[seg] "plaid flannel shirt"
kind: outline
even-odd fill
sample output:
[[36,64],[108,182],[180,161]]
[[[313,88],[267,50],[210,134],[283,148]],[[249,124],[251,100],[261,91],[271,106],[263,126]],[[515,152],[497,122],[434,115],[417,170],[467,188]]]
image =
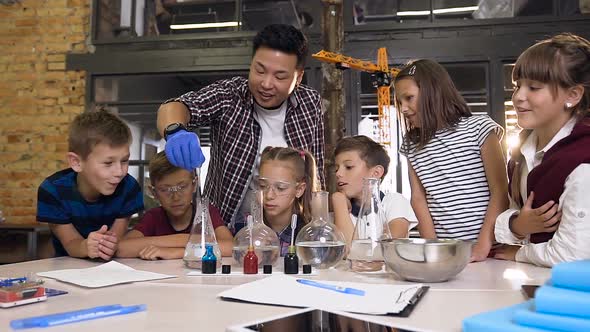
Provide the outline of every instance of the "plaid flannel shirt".
[[[189,92],[174,100],[181,102],[187,106],[190,112],[189,127],[210,126],[212,146],[210,163],[205,183],[204,194],[209,197],[212,204],[218,207],[226,224],[234,220],[251,178],[261,139],[261,129],[254,117],[254,101],[248,87],[248,80],[243,77],[236,77],[218,81],[197,91]],[[324,183],[324,123],[319,92],[300,84],[292,93],[288,99],[285,121],[285,138],[288,145],[295,148],[308,150],[315,157],[322,188]]]

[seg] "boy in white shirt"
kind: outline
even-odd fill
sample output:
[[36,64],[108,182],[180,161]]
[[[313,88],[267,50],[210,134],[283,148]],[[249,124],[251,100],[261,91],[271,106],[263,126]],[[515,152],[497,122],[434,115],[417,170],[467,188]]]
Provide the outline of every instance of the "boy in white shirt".
[[[335,224],[343,233],[349,246],[351,242],[361,201],[364,178],[373,178],[382,179],[386,176],[390,161],[389,157],[383,146],[365,136],[345,137],[337,143],[335,150],[335,162],[338,191],[332,194],[331,199],[333,207]],[[383,209],[383,224],[388,225],[393,238],[401,238],[408,237],[408,231],[417,225],[417,219],[408,200],[398,193],[389,193],[385,194],[381,192],[381,202]]]

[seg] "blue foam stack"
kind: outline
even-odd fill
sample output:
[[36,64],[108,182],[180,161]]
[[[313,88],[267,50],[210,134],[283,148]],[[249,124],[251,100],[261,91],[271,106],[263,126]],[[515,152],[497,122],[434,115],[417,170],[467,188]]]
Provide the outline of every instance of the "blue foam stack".
[[552,270],[552,277],[549,283],[537,289],[534,300],[505,308],[468,317],[463,322],[463,332],[484,332],[507,331],[521,332],[560,331],[569,332],[590,331],[590,260],[562,263],[554,266]]

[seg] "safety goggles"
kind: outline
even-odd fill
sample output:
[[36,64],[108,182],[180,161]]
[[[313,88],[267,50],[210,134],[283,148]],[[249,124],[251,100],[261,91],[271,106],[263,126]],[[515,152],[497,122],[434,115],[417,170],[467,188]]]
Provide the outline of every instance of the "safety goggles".
[[276,196],[284,196],[289,194],[293,188],[297,187],[298,183],[294,182],[272,180],[268,178],[262,177],[255,177],[253,181],[256,189],[261,191],[267,195],[271,190]]
[[177,185],[173,186],[165,186],[157,187],[151,186],[151,189],[157,193],[159,195],[169,197],[173,197],[174,193],[178,193],[180,195],[184,194],[187,190],[188,189],[192,190],[192,189],[191,185],[195,183],[196,182],[196,178],[191,181],[192,182],[186,183],[181,183]]

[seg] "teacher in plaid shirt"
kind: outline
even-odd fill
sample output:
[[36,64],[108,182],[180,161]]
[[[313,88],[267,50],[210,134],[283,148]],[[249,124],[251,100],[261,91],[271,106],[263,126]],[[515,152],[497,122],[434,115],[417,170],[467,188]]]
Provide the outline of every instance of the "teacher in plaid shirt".
[[186,130],[191,127],[210,126],[212,144],[210,165],[205,183],[205,194],[220,211],[225,222],[235,231],[241,227],[249,210],[254,185],[252,179],[256,176],[261,152],[267,146],[286,146],[310,151],[315,157],[322,186],[324,182],[323,170],[324,160],[324,124],[319,93],[307,86],[301,84],[308,49],[306,37],[297,29],[289,25],[275,24],[266,27],[256,35],[253,41],[253,54],[248,79],[237,77],[218,81],[197,91],[192,91],[161,105],[158,111],[157,124],[159,130],[166,140],[165,153],[172,164],[190,170],[200,166],[204,161],[197,134]]

